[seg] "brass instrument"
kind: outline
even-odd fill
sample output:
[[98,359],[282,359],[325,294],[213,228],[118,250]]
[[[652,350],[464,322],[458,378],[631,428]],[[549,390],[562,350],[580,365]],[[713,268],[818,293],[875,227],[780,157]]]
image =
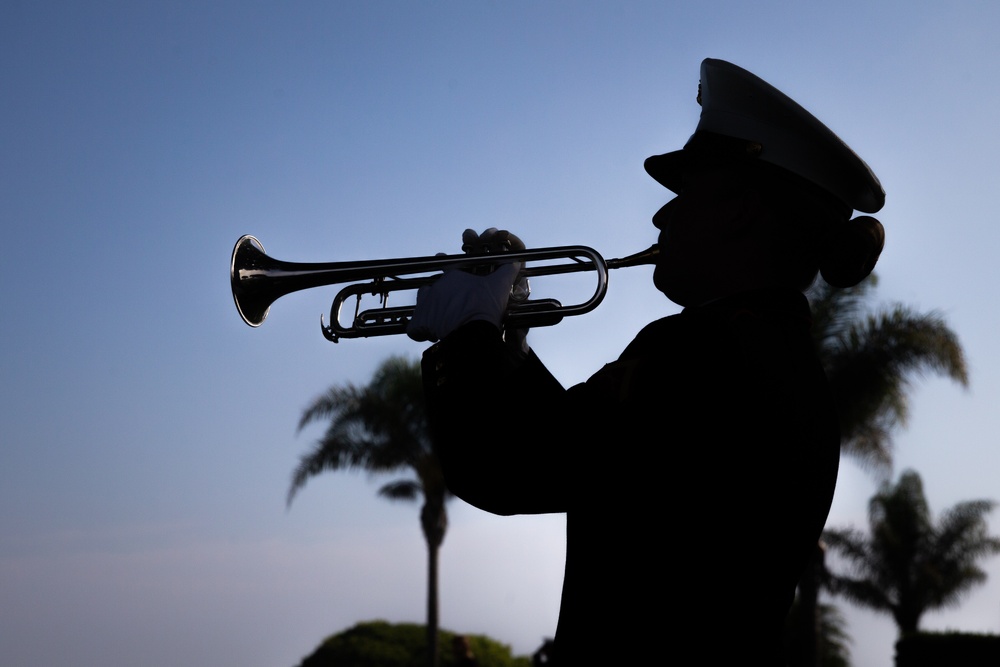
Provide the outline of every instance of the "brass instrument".
[[[327,339],[335,343],[344,338],[368,337],[404,333],[415,306],[388,306],[388,296],[391,292],[417,289],[434,281],[442,271],[489,266],[498,262],[500,255],[442,255],[380,260],[321,263],[294,263],[274,259],[266,255],[260,242],[254,236],[246,235],[238,240],[232,253],[230,277],[233,296],[240,317],[252,328],[263,323],[273,302],[282,296],[300,290],[333,284],[352,283],[340,291],[331,305],[330,324],[326,324],[321,314],[321,329]],[[567,306],[554,299],[511,299],[505,318],[505,326],[528,328],[557,324],[564,317],[590,312],[600,304],[606,294],[609,269],[654,264],[659,249],[655,244],[644,251],[619,259],[606,260],[593,249],[585,246],[566,246],[507,252],[502,254],[502,262],[526,262],[520,276],[529,277],[588,271],[596,271],[597,285],[591,297],[579,303]],[[351,295],[357,298],[353,321],[346,327],[340,323],[342,305]],[[381,307],[360,311],[361,297],[366,294],[380,296]]]

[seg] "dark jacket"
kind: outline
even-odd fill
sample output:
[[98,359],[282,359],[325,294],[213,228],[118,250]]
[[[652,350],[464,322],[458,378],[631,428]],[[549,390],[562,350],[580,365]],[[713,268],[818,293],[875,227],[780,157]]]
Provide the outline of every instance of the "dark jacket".
[[566,563],[555,653],[557,665],[668,664],[672,656],[686,664],[777,664],[782,625],[798,579],[820,535],[831,504],[839,461],[839,436],[834,406],[810,336],[809,306],[801,293],[746,293],[653,322],[644,328],[620,356],[583,383],[564,390],[533,354],[523,361],[513,360],[494,326],[476,321],[461,328],[424,354],[424,374],[430,425],[450,490],[468,502],[494,514],[567,513]]

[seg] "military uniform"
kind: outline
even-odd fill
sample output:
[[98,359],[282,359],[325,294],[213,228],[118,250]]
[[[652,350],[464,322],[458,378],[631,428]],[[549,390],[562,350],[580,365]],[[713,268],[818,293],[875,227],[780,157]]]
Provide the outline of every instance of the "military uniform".
[[[495,514],[567,513],[566,567],[555,647],[558,664],[645,664],[695,651],[694,663],[723,657],[776,655],[782,624],[799,576],[822,531],[833,495],[839,458],[839,435],[832,401],[810,337],[808,304],[800,293],[766,292],[741,295],[660,320],[647,325],[619,357],[585,382],[564,390],[534,355],[518,364],[492,324],[470,322],[427,351],[423,363],[430,420],[450,490],[471,504]],[[499,419],[481,408],[506,405],[518,419]]]
[[[417,340],[442,340],[424,353],[423,368],[429,423],[450,491],[477,507],[499,515],[565,512],[567,525],[565,570],[553,665],[779,665],[782,629],[798,580],[816,548],[833,499],[839,460],[838,417],[810,332],[810,306],[785,273],[771,270],[799,257],[812,270],[814,260],[830,283],[856,284],[873,268],[885,238],[879,222],[867,216],[849,221],[853,209],[875,213],[884,203],[884,191],[867,165],[817,119],[765,82],[728,62],[708,59],[701,64],[701,122],[684,149],[648,158],[644,167],[652,177],[692,205],[660,223],[662,252],[656,269],[678,269],[677,280],[723,277],[724,287],[712,284],[677,301],[687,306],[681,313],[647,324],[620,356],[584,382],[565,390],[530,350],[525,357],[504,343],[500,327],[510,281],[476,282],[485,297],[473,297],[467,280],[440,281],[419,297],[413,325]],[[832,204],[822,219],[781,222],[814,225],[788,255],[731,254],[724,257],[749,258],[749,273],[735,272],[713,254],[721,241],[727,249],[761,248],[789,229],[749,232],[737,216],[723,238],[675,235],[679,224],[725,221],[693,184],[705,156],[727,164],[760,163],[794,177],[779,187],[800,188]],[[856,243],[830,255],[820,237],[845,230]]]

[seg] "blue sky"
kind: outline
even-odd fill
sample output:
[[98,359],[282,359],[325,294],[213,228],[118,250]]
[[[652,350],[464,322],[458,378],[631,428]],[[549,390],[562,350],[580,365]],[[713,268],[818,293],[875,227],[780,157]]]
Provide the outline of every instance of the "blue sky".
[[[732,2],[140,2],[8,2],[0,5],[0,280],[5,287],[0,361],[0,663],[14,665],[294,665],[326,635],[367,619],[423,621],[426,556],[415,509],[376,498],[377,481],[345,473],[312,480],[288,510],[284,503],[291,469],[319,431],[294,431],[303,407],[331,384],[362,383],[388,354],[419,355],[423,346],[400,337],[327,343],[318,328],[336,288],[304,291],[279,300],[260,329],[245,327],[233,307],[226,271],[232,246],[241,234],[257,235],[272,256],[293,261],[342,261],[455,252],[464,228],[512,228],[531,246],[589,244],[611,257],[643,249],[656,238],[648,220],[668,194],[641,170],[644,157],[681,146],[697,122],[698,63],[707,56],[730,60],[762,76],[814,112],[868,161],[885,185],[887,246],[879,267],[878,301],[942,312],[965,346],[973,380],[967,391],[934,376],[914,381],[911,422],[897,434],[897,469],[918,469],[936,511],[968,498],[997,498],[998,329],[995,188],[999,178],[1000,6],[987,2]],[[493,517],[455,502],[441,559],[442,624],[452,630],[490,634],[527,654],[555,630],[563,551],[561,517]],[[646,321],[677,310],[651,287],[648,268],[615,271],[607,299],[597,312],[530,335],[533,346],[564,384],[580,381],[616,355]],[[955,610],[927,615],[925,627],[1000,632],[1000,561],[992,561],[989,581]],[[895,630],[890,621],[845,606],[857,665],[889,667]],[[846,460],[830,525],[862,524],[875,480]]]

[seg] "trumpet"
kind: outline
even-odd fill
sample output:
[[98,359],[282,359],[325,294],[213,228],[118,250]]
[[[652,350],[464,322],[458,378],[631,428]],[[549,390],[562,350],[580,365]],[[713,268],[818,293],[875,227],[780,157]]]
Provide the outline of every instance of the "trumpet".
[[[350,283],[339,292],[331,304],[329,325],[319,316],[323,336],[335,343],[341,339],[388,335],[404,333],[416,305],[388,306],[388,296],[393,292],[418,289],[435,281],[444,271],[456,269],[483,271],[500,262],[525,262],[519,277],[526,278],[589,271],[595,271],[596,286],[590,298],[566,306],[552,298],[529,300],[527,292],[510,300],[504,321],[505,327],[528,328],[555,325],[567,316],[579,315],[592,311],[600,304],[607,292],[609,269],[655,264],[658,253],[657,245],[623,258],[606,260],[594,249],[583,245],[542,248],[483,255],[441,255],[379,260],[318,263],[301,263],[278,260],[267,256],[261,243],[252,235],[244,235],[237,242],[232,252],[230,277],[233,297],[240,316],[248,326],[257,327],[263,323],[274,301],[289,293],[321,286]],[[341,323],[343,306],[352,296],[356,299],[353,319],[347,326]],[[362,298],[365,294],[379,297],[381,306],[361,310]]]

